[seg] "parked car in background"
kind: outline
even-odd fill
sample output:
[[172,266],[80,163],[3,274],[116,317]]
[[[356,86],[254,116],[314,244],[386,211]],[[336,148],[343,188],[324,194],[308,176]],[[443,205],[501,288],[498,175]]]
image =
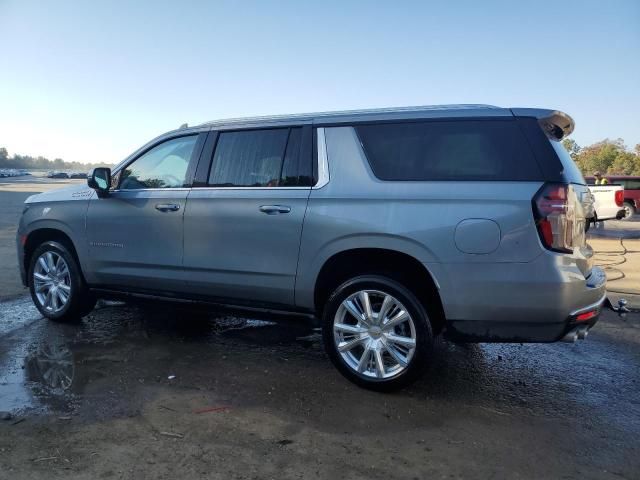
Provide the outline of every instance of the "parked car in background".
[[426,365],[434,336],[442,332],[450,339],[471,342],[543,342],[583,340],[597,320],[606,297],[604,271],[593,264],[593,251],[586,242],[586,227],[593,214],[593,195],[560,140],[574,130],[572,118],[555,110],[465,105],[325,113],[219,121],[168,132],[145,145],[113,169],[95,168],[87,183],[28,197],[17,232],[17,249],[23,284],[29,287],[34,304],[46,318],[66,322],[90,313],[99,297],[189,299],[245,308],[312,315],[321,320],[326,352],[340,372],[358,385],[377,390],[395,389],[415,379]]
[[6,169],[0,169],[0,178],[15,177],[24,175],[29,174],[24,171],[25,170],[19,169],[14,169],[12,168],[8,169],[4,168]]
[[86,179],[87,177],[87,173],[81,172],[74,172],[70,174],[69,178],[74,179]]
[[69,176],[66,172],[54,171],[50,171],[52,172],[48,172],[47,177],[50,178],[69,178]]
[[601,221],[624,218],[625,214],[623,203],[624,190],[622,186],[617,184],[606,184],[602,185],[587,185],[594,198],[594,221]]
[[[633,215],[637,214],[640,209],[640,176],[624,176],[612,175],[604,177],[612,184],[616,184],[620,185],[624,188],[623,207],[625,211],[625,215],[624,219],[630,219]],[[596,183],[594,177],[586,177],[587,182],[590,184]]]

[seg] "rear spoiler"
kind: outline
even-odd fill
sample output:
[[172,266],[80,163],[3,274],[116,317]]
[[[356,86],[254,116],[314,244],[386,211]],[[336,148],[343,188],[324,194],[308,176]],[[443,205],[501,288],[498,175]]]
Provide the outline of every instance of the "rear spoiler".
[[547,136],[553,140],[559,141],[568,136],[573,132],[575,126],[575,122],[568,114],[555,110],[528,108],[512,108],[511,111],[514,116],[521,117],[533,117],[537,119],[541,127]]

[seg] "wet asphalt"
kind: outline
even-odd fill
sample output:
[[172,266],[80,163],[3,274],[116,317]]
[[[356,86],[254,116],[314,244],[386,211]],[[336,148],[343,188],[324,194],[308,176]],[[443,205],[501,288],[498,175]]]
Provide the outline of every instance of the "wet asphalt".
[[[59,467],[61,474],[105,473],[91,462],[103,436],[115,435],[114,422],[129,422],[137,440],[151,435],[156,442],[173,432],[171,451],[211,443],[211,428],[224,433],[224,445],[240,445],[257,455],[238,463],[218,459],[215,470],[244,477],[266,478],[287,466],[282,478],[314,477],[335,478],[334,467],[354,478],[422,478],[426,476],[468,478],[640,478],[640,312],[621,317],[607,310],[585,342],[529,345],[458,345],[438,339],[427,375],[413,386],[392,395],[364,391],[348,383],[333,368],[323,352],[319,331],[301,319],[242,318],[169,306],[144,307],[106,302],[75,326],[44,321],[26,296],[0,303],[0,413],[0,427],[0,473],[13,471],[11,478],[30,478],[35,459]],[[63,454],[50,454],[58,438],[68,438],[69,445],[78,444],[69,460],[75,467],[63,464]],[[314,460],[300,460],[281,450],[297,446],[299,452],[315,451]],[[257,457],[282,458],[281,466],[271,471]],[[137,467],[114,454],[109,457],[132,475]],[[353,449],[373,471],[355,468]],[[46,453],[33,451],[29,442],[37,442]],[[257,443],[254,435],[269,439],[266,444]],[[26,443],[21,447],[11,446],[18,439]],[[172,468],[154,460],[166,472]]]

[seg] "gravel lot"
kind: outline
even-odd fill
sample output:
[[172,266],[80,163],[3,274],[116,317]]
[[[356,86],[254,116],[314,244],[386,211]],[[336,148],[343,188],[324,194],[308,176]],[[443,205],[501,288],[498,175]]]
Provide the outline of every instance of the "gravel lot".
[[[295,319],[239,318],[220,312],[205,312],[167,307],[139,307],[107,302],[77,325],[58,325],[42,320],[15,279],[17,268],[0,276],[0,405],[0,467],[0,479],[103,478],[523,478],[640,478],[640,315],[634,311],[623,318],[608,310],[584,343],[532,345],[460,345],[438,340],[428,374],[413,386],[395,394],[374,394],[351,385],[334,370],[323,352],[319,334],[312,326]],[[15,266],[14,240],[16,219],[29,190],[45,189],[65,181],[38,180],[29,182],[0,182],[0,203],[9,206],[0,212],[0,260]],[[637,244],[594,235],[600,264],[606,265],[611,279],[621,271],[625,277],[609,284],[626,293],[635,286]],[[619,229],[636,229],[635,223]]]

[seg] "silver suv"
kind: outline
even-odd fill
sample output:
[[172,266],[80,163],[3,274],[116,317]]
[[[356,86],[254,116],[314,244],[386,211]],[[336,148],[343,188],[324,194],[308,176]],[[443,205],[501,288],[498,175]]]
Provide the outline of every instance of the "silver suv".
[[41,314],[53,320],[68,321],[90,313],[98,297],[128,296],[194,300],[245,308],[312,314],[321,319],[327,353],[341,373],[359,385],[380,390],[397,388],[416,378],[425,365],[435,335],[468,342],[546,342],[584,338],[597,319],[605,297],[605,274],[592,264],[593,253],[584,236],[594,208],[585,181],[559,141],[574,130],[573,120],[563,112],[541,109],[510,109],[479,105],[461,105],[327,113],[219,121],[169,132],[149,142],[113,169],[98,168],[88,177],[88,186],[78,185],[29,197],[19,226],[17,243],[22,279]]

